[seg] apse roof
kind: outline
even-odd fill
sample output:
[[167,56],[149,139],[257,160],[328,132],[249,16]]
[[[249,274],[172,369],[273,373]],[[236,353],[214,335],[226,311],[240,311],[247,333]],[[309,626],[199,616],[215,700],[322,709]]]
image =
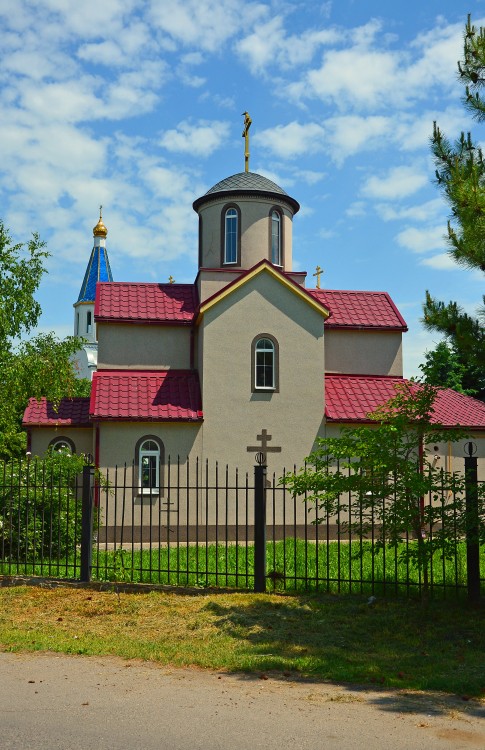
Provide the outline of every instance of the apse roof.
[[326,328],[377,328],[407,331],[407,325],[387,292],[380,292],[336,290],[318,289],[308,289],[309,293],[317,299],[331,311],[331,315],[326,324]]
[[93,376],[90,407],[90,414],[93,419],[128,421],[201,421],[203,418],[199,380],[196,372],[183,370],[149,371],[98,370]]
[[271,196],[277,198],[279,196],[292,206],[295,213],[300,209],[299,203],[274,182],[259,174],[251,172],[241,172],[224,179],[217,183],[212,187],[202,196],[194,201],[193,206],[196,211],[201,205],[212,198],[220,196],[222,197],[236,193],[243,193],[247,192]]
[[[411,390],[419,388],[419,384],[398,377],[380,376],[332,375],[326,374],[325,379],[325,415],[328,422],[370,422],[368,415],[396,395],[395,385],[400,384],[407,384]],[[434,412],[432,420],[450,428],[457,425],[470,429],[485,429],[485,403],[446,388],[439,389],[433,406]]]

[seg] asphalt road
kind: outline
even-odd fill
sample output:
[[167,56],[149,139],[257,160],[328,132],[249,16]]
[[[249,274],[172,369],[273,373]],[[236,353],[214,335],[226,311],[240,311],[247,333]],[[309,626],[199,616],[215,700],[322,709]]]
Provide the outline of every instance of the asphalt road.
[[148,750],[166,748],[177,750],[258,750],[281,750],[286,747],[295,750],[368,750],[456,750],[485,747],[485,703],[437,695],[380,691],[280,678],[173,669],[142,662],[128,662],[112,657],[101,658],[47,654],[0,654],[0,750],[75,750],[96,748],[100,750]]

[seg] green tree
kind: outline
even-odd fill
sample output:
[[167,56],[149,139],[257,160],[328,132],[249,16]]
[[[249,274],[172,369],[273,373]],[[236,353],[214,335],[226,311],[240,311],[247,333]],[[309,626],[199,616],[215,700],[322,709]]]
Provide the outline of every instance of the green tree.
[[419,367],[423,374],[424,381],[431,385],[451,388],[458,392],[471,396],[485,399],[485,371],[476,370],[467,360],[463,361],[462,354],[453,344],[446,341],[440,341],[433,350],[427,351],[424,356],[426,360]]
[[[461,133],[460,137],[453,145],[445,136],[435,122],[431,144],[436,166],[436,180],[451,209],[451,219],[448,223],[448,242],[450,255],[463,267],[485,272],[485,164],[481,148],[472,139],[470,134]],[[424,324],[430,330],[435,330],[443,333],[458,354],[461,362],[469,362],[471,372],[480,373],[485,370],[485,297],[476,317],[467,314],[456,301],[445,303],[436,299],[427,291],[424,306]],[[458,75],[465,85],[464,106],[480,122],[485,121],[485,103],[481,96],[481,89],[485,81],[485,31],[481,28],[477,31],[468,15],[464,38],[464,49],[463,60],[458,63]],[[477,383],[475,389],[479,398],[485,398],[482,387]]]
[[[365,538],[374,537],[376,553],[387,546],[398,548],[399,557],[418,568],[423,585],[423,598],[428,596],[430,565],[435,555],[450,557],[454,555],[457,536],[465,531],[464,481],[462,476],[449,473],[438,467],[431,446],[438,442],[457,439],[463,436],[459,429],[449,430],[432,421],[433,407],[437,389],[427,384],[404,383],[396,388],[396,395],[386,404],[370,415],[376,425],[343,429],[340,437],[321,439],[318,447],[308,458],[305,467],[281,480],[294,494],[316,504],[319,511],[319,523],[334,518],[347,518],[341,527]],[[409,537],[415,540],[407,544]]]
[[49,256],[44,244],[35,233],[27,244],[12,244],[11,236],[0,220],[0,450],[0,459],[22,454],[25,450],[26,438],[21,428],[22,417],[29,397],[45,397],[57,404],[63,396],[71,397],[89,394],[90,382],[77,379],[70,357],[79,349],[82,340],[72,337],[60,341],[52,333],[38,335],[29,340],[22,340],[38,323],[41,309],[35,295],[45,270],[45,259]]

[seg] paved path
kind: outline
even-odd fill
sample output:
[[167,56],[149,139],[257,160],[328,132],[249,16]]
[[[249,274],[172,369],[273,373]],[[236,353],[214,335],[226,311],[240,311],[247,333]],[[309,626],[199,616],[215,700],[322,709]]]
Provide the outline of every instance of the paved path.
[[119,750],[167,748],[171,750],[282,750],[287,747],[296,750],[456,750],[485,747],[485,704],[440,696],[365,690],[312,682],[188,670],[170,669],[143,662],[127,662],[117,658],[75,657],[51,654],[0,654],[0,750]]

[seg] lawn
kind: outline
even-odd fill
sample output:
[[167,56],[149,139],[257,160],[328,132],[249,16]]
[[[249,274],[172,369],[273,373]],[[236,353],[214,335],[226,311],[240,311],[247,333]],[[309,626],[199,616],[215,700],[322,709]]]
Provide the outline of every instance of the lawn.
[[251,671],[263,676],[269,671],[286,679],[304,678],[406,689],[436,690],[460,695],[465,700],[472,698],[485,700],[485,629],[483,625],[483,612],[458,601],[432,601],[426,608],[414,599],[379,598],[369,604],[367,596],[326,594],[310,595],[186,592],[123,593],[116,584],[111,591],[100,591],[95,588],[48,588],[20,586],[0,588],[0,649],[4,651],[48,651],[92,655],[117,655],[128,659],[139,658],[169,665],[232,671]]
[[[420,579],[418,569],[401,559],[404,547],[388,548],[377,553],[370,542],[337,543],[333,542],[316,544],[302,540],[289,539],[267,544],[268,589],[278,591],[344,593],[420,595]],[[206,587],[220,586],[247,589],[253,589],[254,548],[250,545],[223,544],[215,545],[173,544],[141,550],[128,546],[115,552],[93,549],[93,579],[100,581],[121,581]],[[466,545],[459,541],[452,560],[444,560],[436,553],[432,567],[432,596],[466,594]],[[76,558],[57,561],[44,560],[20,565],[0,560],[0,573],[79,578],[80,554]],[[482,576],[485,583],[485,555],[482,554]]]

